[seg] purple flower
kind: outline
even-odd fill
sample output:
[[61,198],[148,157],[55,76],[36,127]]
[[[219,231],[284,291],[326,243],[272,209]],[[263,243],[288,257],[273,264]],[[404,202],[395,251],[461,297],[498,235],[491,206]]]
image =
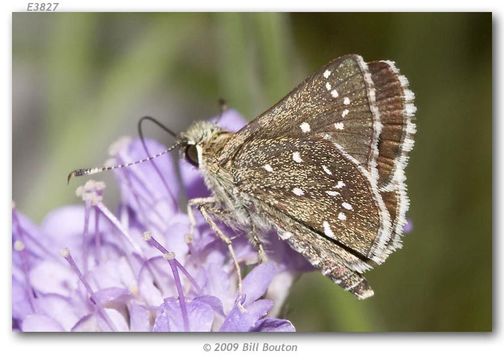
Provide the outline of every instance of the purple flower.
[[414,228],[413,224],[413,220],[408,218],[404,226],[403,230],[405,234],[408,234],[412,232]]
[[[237,275],[227,248],[202,219],[197,215],[197,226],[191,242],[187,241],[190,225],[180,193],[190,198],[208,194],[200,173],[183,160],[176,164],[170,155],[139,165],[115,171],[122,195],[117,211],[111,211],[103,202],[106,184],[90,180],[76,191],[85,204],[62,207],[49,213],[40,226],[34,224],[14,207],[13,212],[13,238],[12,309],[13,329],[23,331],[171,331],[295,331],[289,320],[276,318],[296,274],[312,269],[301,256],[292,250],[272,232],[265,235],[265,248],[270,261],[257,265],[258,256],[243,234],[229,230],[238,261],[250,270],[243,280],[242,293],[237,291]],[[146,157],[141,141],[124,139],[111,146],[111,162],[125,163]],[[238,130],[245,122],[235,110],[227,110],[219,121],[224,128]],[[162,150],[164,146],[147,139],[147,147],[152,154]]]

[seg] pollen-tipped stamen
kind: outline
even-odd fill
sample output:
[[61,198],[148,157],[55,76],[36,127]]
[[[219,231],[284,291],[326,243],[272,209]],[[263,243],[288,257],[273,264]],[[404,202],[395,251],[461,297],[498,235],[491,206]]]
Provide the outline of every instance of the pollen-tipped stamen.
[[70,268],[74,271],[85,288],[87,292],[91,302],[99,314],[107,324],[113,332],[118,332],[112,321],[103,308],[99,301],[95,298],[94,293],[90,285],[85,278],[75,262],[68,248],[61,249],[61,254],[70,266]]
[[175,254],[169,251],[165,248],[153,237],[151,232],[148,231],[144,233],[144,240],[157,249],[163,254],[163,256],[168,262],[171,268],[179,297],[179,302],[181,310],[182,317],[184,324],[184,330],[189,332],[189,322],[186,304],[185,297],[183,292],[182,285],[180,277],[178,270],[179,265],[177,263],[175,259]]
[[192,285],[197,293],[201,293],[201,289],[199,285],[198,285],[196,281],[187,270],[176,258],[173,252],[171,252],[166,249],[158,242],[152,237],[152,234],[149,230],[144,233],[144,240],[157,249],[162,253],[164,258],[168,260],[173,260],[177,266],[186,277]]

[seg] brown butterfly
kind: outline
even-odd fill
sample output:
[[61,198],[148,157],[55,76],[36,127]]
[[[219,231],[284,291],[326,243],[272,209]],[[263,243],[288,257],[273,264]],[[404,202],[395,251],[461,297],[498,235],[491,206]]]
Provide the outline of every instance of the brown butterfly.
[[[193,207],[197,207],[215,232],[227,243],[233,257],[232,243],[217,225],[216,220],[247,230],[252,244],[256,247],[262,260],[266,259],[260,236],[262,231],[272,228],[277,230],[281,239],[285,240],[314,266],[340,286],[362,300],[374,294],[362,273],[385,261],[389,254],[399,248],[409,202],[406,189],[404,172],[413,143],[415,106],[413,92],[408,89],[408,81],[391,61],[377,61],[366,63],[359,55],[347,55],[334,60],[304,81],[280,101],[236,133],[231,133],[208,121],[194,123],[187,131],[180,134],[174,147],[181,147],[187,159],[201,171],[212,193],[211,197],[191,199],[188,205],[189,215],[194,225]],[[131,165],[125,164],[113,167],[75,170],[68,178]],[[146,161],[170,151],[173,147],[164,152],[135,163]],[[238,273],[240,268],[235,260]]]

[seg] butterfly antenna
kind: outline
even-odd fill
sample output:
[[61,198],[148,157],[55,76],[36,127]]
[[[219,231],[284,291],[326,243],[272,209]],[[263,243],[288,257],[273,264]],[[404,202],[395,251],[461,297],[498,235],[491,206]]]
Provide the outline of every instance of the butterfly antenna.
[[220,121],[225,111],[229,108],[227,103],[226,100],[221,98],[221,99],[218,100],[219,110],[219,114],[215,120],[214,121],[215,124],[218,124]]
[[175,148],[181,144],[178,141],[170,147],[156,154],[152,155],[149,152],[146,145],[142,126],[145,121],[149,121],[152,122],[168,133],[175,138],[177,138],[177,134],[163,124],[161,122],[150,116],[143,116],[138,122],[137,127],[139,136],[143,147],[147,155],[147,157],[143,159],[128,163],[124,164],[120,164],[113,166],[80,169],[74,170],[68,174],[67,181],[68,184],[73,177],[92,175],[106,171],[123,168],[140,164],[157,158],[166,154],[171,151]]
[[144,145],[145,149],[145,145],[143,131],[142,126],[145,121],[149,121],[152,122],[158,126],[169,134],[175,138],[177,138],[177,134],[162,123],[156,119],[150,116],[143,116],[143,117],[139,119],[137,126],[138,133],[141,140]]
[[156,154],[143,159],[128,163],[124,164],[120,164],[112,166],[89,168],[77,169],[70,172],[67,177],[67,185],[73,177],[86,176],[112,170],[128,167],[140,164],[145,162],[150,161],[166,154],[171,151],[179,145],[179,142],[170,147]]

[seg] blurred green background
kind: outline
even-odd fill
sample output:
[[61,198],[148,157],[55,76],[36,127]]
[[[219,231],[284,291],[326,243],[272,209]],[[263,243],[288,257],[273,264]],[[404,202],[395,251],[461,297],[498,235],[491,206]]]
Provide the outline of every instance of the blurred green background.
[[[307,13],[215,13],[177,14],[131,13],[74,13],[40,14],[16,13],[13,18],[13,198],[20,210],[39,222],[50,209],[76,201],[73,186],[66,186],[65,177],[70,169],[101,164],[108,156],[107,147],[120,136],[136,134],[136,122],[143,114],[155,116],[176,131],[184,130],[194,119],[204,119],[218,113],[217,99],[223,98],[250,120],[283,96],[305,77],[335,57],[350,53],[360,53],[366,60],[393,59],[409,79],[416,96],[418,133],[407,171],[414,231],[404,238],[404,248],[390,257],[386,263],[367,275],[377,295],[361,303],[317,273],[303,275],[295,285],[286,304],[287,315],[300,331],[492,331],[492,15],[488,13]],[[108,197],[113,199],[115,191],[111,175],[105,174],[109,184]],[[149,128],[148,133],[165,142],[173,141]]]

